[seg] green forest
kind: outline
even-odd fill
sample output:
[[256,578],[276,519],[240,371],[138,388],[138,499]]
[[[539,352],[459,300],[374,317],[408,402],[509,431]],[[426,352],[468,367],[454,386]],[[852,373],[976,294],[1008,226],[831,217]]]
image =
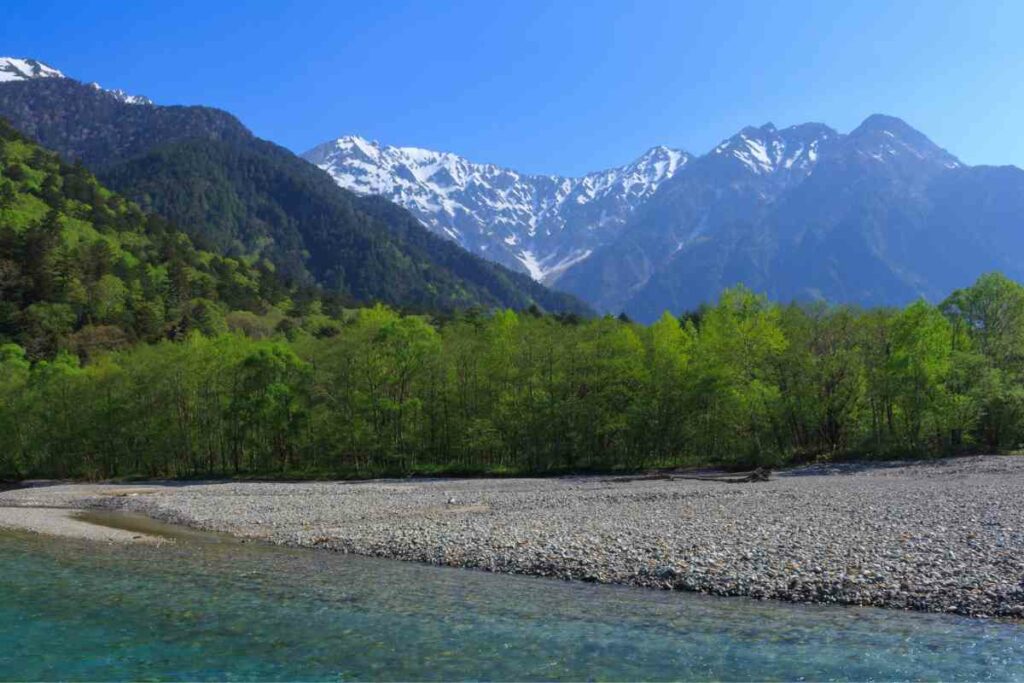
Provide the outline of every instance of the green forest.
[[366,476],[423,473],[539,473],[630,470],[708,464],[742,467],[847,458],[929,457],[961,452],[1004,452],[1018,449],[1024,436],[1024,287],[993,273],[935,306],[920,300],[899,310],[775,304],[741,287],[726,291],[715,304],[644,327],[627,320],[484,308],[441,314],[402,313],[381,305],[359,307],[285,284],[268,261],[226,256],[197,248],[184,233],[99,185],[81,166],[67,165],[5,127],[0,132],[0,478],[47,477]]
[[195,328],[183,339],[144,344],[87,358],[63,348],[51,359],[31,362],[22,346],[9,342],[0,349],[0,465],[6,476],[82,477],[251,475],[256,476],[361,476],[420,473],[534,473],[718,464],[729,466],[776,465],[833,458],[931,456],[968,451],[1007,451],[1019,446],[1024,430],[1024,288],[998,275],[989,275],[936,307],[920,301],[898,311],[774,305],[742,288],[725,292],[719,302],[681,320],[667,314],[649,328],[615,318],[582,320],[508,311],[464,315],[440,321],[376,306],[350,314],[327,333],[296,327],[269,335],[256,321],[250,329],[212,335]]

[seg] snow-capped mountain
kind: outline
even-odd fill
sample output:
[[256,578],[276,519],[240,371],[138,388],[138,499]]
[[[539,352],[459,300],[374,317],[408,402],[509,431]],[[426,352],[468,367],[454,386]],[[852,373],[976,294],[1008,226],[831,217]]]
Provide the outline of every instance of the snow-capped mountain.
[[[0,83],[25,81],[34,79],[55,78],[67,78],[67,76],[59,70],[37,60],[8,57],[0,57]],[[105,92],[120,101],[129,104],[150,105],[154,103],[144,96],[132,95],[120,89],[105,89],[97,83],[91,83],[91,86],[100,91]]]
[[475,163],[455,154],[410,147],[388,146],[356,136],[347,136],[317,146],[302,156],[329,173],[340,186],[358,193],[383,196],[407,208],[434,232],[451,238],[467,250],[526,273],[548,284],[615,238],[635,209],[691,160],[687,153],[661,146],[650,149],[633,163],[575,178],[550,175],[531,175],[490,164]]
[[[769,123],[759,127],[747,127],[722,142],[705,155],[695,158],[638,208],[615,240],[594,253],[588,261],[569,273],[559,282],[559,286],[573,292],[587,291],[587,300],[601,311],[637,313],[631,301],[666,268],[689,253],[701,253],[701,268],[717,265],[719,253],[705,253],[704,245],[753,222],[789,190],[813,173],[823,153],[841,135],[823,124],[806,124],[780,129]],[[753,238],[743,237],[740,242],[750,248],[757,246]],[[666,308],[676,308],[674,301]]]
[[581,296],[602,312],[625,312],[636,320],[652,321],[666,310],[678,313],[714,300],[723,289],[741,283],[780,302],[817,300],[870,306],[904,304],[921,296],[934,301],[990,270],[1000,270],[1016,278],[1024,278],[1024,268],[1016,257],[1024,247],[1024,171],[1014,167],[970,167],[898,118],[874,114],[846,135],[818,123],[805,124],[779,130],[770,124],[746,128],[689,164],[666,183],[633,216],[617,238],[559,280],[560,289]]
[[576,178],[523,174],[493,165],[474,164],[454,154],[382,145],[356,137],[341,138],[313,149],[303,156],[329,173],[339,185],[359,193],[382,195],[410,209],[426,225],[473,252],[529,273],[533,278],[580,297],[600,311],[651,322],[667,310],[677,313],[715,299],[722,289],[742,283],[779,301],[816,300],[874,305],[904,304],[920,296],[933,300],[995,268],[1024,280],[1024,269],[1013,256],[1024,249],[1024,171],[1014,168],[969,167],[898,118],[875,114],[847,134],[816,122],[778,129],[772,123],[744,128],[698,158],[663,147],[653,148],[632,164]]

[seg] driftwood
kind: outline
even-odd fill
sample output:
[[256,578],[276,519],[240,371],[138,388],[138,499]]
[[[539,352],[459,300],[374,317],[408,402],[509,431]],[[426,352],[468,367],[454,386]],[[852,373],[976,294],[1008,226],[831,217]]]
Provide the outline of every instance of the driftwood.
[[747,472],[695,475],[660,473],[614,478],[604,480],[611,483],[652,480],[690,480],[732,483],[746,483],[770,481],[771,469],[759,467],[754,470]]

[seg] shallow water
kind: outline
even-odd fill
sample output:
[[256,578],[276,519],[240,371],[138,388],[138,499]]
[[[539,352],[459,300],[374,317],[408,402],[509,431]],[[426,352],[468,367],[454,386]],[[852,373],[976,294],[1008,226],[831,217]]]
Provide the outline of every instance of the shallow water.
[[1011,623],[869,609],[812,607],[506,576],[309,551],[234,543],[222,538],[185,535],[170,545],[126,547],[54,540],[22,534],[0,533],[0,677],[7,679],[644,679],[1024,680],[1024,626]]

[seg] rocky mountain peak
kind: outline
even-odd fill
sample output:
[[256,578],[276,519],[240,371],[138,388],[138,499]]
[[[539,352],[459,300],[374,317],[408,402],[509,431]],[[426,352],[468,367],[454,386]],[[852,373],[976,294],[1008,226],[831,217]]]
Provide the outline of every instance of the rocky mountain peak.
[[96,90],[107,93],[120,101],[127,104],[150,105],[154,104],[152,100],[144,96],[130,94],[123,90],[119,89],[105,89],[98,83],[95,82],[88,84]]
[[878,162],[885,162],[909,157],[911,162],[918,160],[943,168],[955,168],[962,165],[959,159],[937,145],[922,133],[897,117],[879,114],[872,114],[847,136],[848,140],[860,154]]
[[[631,163],[577,177],[525,174],[494,165],[474,163],[456,154],[411,147],[395,147],[356,136],[341,137],[311,150],[304,156],[331,174],[339,185],[362,194],[380,194],[410,209],[424,224],[472,252],[527,273],[546,284],[556,283],[609,310],[618,310],[629,290],[646,280],[649,269],[669,268],[661,261],[677,261],[728,232],[765,219],[779,205],[814,212],[815,207],[838,207],[835,198],[821,202],[811,197],[813,188],[847,188],[870,178],[865,187],[892,186],[894,192],[917,191],[946,169],[959,167],[961,162],[903,121],[893,116],[873,115],[847,135],[815,121],[778,129],[772,122],[745,127],[699,159],[665,145],[652,146]],[[805,234],[803,215],[787,216],[787,235]],[[645,239],[644,253],[622,256]],[[615,291],[607,295],[592,295],[598,285]],[[605,276],[622,270],[623,278]]]
[[884,114],[876,113],[868,116],[855,130],[851,132],[851,136],[855,136],[876,132],[882,132],[886,131],[897,132],[901,134],[919,135],[921,134],[900,118]]

